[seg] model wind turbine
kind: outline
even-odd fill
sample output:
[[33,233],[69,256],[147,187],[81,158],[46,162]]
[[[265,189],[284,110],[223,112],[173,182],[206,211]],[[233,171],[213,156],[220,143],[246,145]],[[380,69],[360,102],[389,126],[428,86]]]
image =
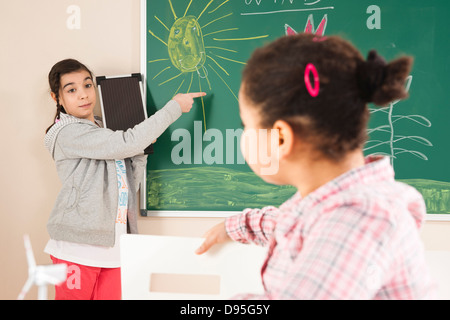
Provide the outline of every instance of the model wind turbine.
[[24,242],[26,251],[26,255],[29,269],[28,270],[29,276],[22,290],[17,299],[22,301],[33,284],[37,285],[39,287],[38,294],[38,300],[47,300],[47,285],[57,285],[61,283],[66,280],[67,274],[67,266],[64,264],[60,264],[37,266],[34,257],[31,246],[30,240],[28,235],[24,235]]

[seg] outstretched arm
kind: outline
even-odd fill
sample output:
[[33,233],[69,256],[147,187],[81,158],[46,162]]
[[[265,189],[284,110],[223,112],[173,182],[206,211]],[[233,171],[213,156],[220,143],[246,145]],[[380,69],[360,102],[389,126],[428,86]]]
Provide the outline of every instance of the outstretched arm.
[[201,254],[209,250],[213,245],[222,243],[233,240],[243,243],[254,243],[262,246],[266,245],[272,236],[275,225],[276,217],[278,213],[279,209],[274,207],[267,207],[260,209],[246,209],[240,214],[228,218],[223,222],[213,227],[204,235],[205,240],[202,244],[196,251],[197,254]]

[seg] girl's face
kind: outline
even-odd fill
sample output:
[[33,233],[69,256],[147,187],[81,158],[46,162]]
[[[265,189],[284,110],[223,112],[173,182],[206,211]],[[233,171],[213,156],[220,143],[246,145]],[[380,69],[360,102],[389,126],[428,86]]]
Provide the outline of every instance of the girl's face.
[[[93,82],[93,80],[88,72],[84,70],[83,70],[62,75],[60,79],[61,88],[59,94],[59,101],[67,113],[76,117],[94,122],[94,110],[96,99],[96,94]],[[54,100],[56,96],[52,93]]]
[[249,167],[260,177],[267,182],[277,184],[283,184],[279,170],[279,163],[280,159],[279,154],[279,130],[274,128],[268,129],[260,127],[261,119],[258,109],[247,100],[241,88],[239,95],[239,100],[240,116],[244,127],[244,131],[241,137],[241,151]]

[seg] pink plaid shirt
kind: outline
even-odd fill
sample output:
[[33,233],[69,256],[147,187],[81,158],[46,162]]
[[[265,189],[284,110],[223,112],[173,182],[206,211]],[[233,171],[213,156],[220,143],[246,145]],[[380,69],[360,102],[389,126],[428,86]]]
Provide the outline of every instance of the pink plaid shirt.
[[254,243],[268,247],[268,254],[261,271],[265,292],[264,296],[242,295],[234,298],[255,299],[428,299],[435,298],[436,289],[427,269],[423,248],[418,230],[424,218],[426,210],[422,196],[413,187],[394,181],[394,174],[388,158],[367,158],[365,166],[350,171],[322,186],[304,198],[297,193],[278,208],[247,209],[241,214],[226,219],[226,230],[233,240],[245,243]]

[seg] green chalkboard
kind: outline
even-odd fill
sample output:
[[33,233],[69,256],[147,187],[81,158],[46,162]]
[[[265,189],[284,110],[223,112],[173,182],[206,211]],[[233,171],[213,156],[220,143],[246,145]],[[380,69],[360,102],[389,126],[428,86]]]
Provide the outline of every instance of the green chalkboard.
[[241,210],[245,208],[281,204],[296,191],[292,187],[271,185],[264,182],[252,172],[242,159],[239,138],[242,131],[237,99],[242,69],[254,49],[288,33],[303,32],[321,32],[325,35],[339,35],[353,42],[364,55],[373,47],[388,60],[403,54],[414,55],[415,63],[408,82],[410,97],[382,109],[371,108],[372,114],[369,131],[370,137],[365,149],[366,154],[383,154],[390,157],[398,179],[414,186],[423,194],[427,204],[428,214],[450,214],[450,170],[447,159],[450,155],[450,103],[446,93],[450,89],[449,68],[450,30],[447,17],[450,12],[450,2],[439,0],[376,1],[356,0],[171,0],[147,1],[142,0],[143,67],[146,80],[147,106],[149,114],[154,113],[177,93],[205,91],[208,96],[197,100],[192,111],[184,115],[165,132],[154,145],[154,154],[149,156],[146,179],[144,213],[173,213],[190,215],[203,212],[210,216]]

